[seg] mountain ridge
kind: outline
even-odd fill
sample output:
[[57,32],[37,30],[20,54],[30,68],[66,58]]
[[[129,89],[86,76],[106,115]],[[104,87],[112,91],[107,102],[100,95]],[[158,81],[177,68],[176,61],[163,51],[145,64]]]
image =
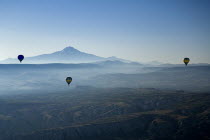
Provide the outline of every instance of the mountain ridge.
[[[29,57],[25,57],[24,63],[38,64],[47,63],[89,63],[103,61],[111,60],[112,61],[133,62],[128,60],[127,60],[115,57],[116,56],[108,57],[109,58],[101,57],[96,55],[83,52],[78,50],[71,46],[68,46],[62,50],[47,54],[43,54],[35,56]],[[4,63],[18,63],[17,59],[15,58],[9,58],[0,62]]]

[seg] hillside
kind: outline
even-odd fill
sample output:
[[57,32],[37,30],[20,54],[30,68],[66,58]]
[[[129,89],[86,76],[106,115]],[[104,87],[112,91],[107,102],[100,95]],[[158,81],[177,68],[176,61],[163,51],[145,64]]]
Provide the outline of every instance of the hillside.
[[[144,67],[143,69],[139,69],[139,71],[135,73],[113,73],[98,75],[92,78],[95,82],[95,86],[98,87],[131,87],[138,88],[136,87],[151,88],[172,89],[181,90],[196,91],[194,92],[205,91],[209,91],[210,89],[209,80],[210,82],[210,67],[208,66],[191,66],[186,68],[182,67],[163,67],[165,68],[157,67]],[[88,84],[88,82],[84,84]]]
[[9,95],[0,97],[0,121],[1,125],[0,128],[1,140],[65,140],[69,139],[80,140],[95,140],[99,139],[122,140],[155,139],[209,139],[209,133],[210,97],[210,93],[186,93],[182,91],[164,90],[135,88],[106,88],[78,87],[77,88],[68,92],[52,93],[21,94],[18,96]]
[[69,76],[73,78],[73,82],[71,83],[71,87],[74,88],[79,85],[88,86],[100,87],[107,88],[119,87],[142,88],[154,88],[163,89],[182,90],[198,92],[205,92],[210,90],[210,66],[190,66],[185,69],[185,67],[145,67],[140,64],[129,63],[125,63],[117,61],[105,61],[98,63],[68,64],[0,64],[0,94],[6,93],[4,91],[10,92],[12,93],[23,92],[22,90],[61,91],[69,89],[66,86],[65,78]]

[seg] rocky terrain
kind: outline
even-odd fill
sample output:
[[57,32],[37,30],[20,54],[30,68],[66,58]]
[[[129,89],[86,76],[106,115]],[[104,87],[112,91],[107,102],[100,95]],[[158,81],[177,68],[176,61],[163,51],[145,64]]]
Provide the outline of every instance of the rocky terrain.
[[9,95],[0,97],[0,132],[1,140],[67,140],[71,139],[76,140],[137,140],[141,139],[145,140],[152,139],[209,139],[210,137],[209,133],[210,123],[209,119],[210,113],[210,93],[200,93],[186,92],[179,90],[161,90],[150,88],[96,88],[84,86],[79,86],[70,92],[52,93],[22,94],[18,96]]

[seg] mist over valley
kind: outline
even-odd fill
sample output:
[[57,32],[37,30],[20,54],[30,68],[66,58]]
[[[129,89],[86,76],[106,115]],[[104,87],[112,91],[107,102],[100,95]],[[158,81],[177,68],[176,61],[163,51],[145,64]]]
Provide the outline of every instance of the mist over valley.
[[[183,66],[185,65],[143,64],[114,57],[104,58],[78,51],[72,47],[68,47],[62,51],[51,54],[42,55],[31,58],[25,58],[21,64],[18,64],[16,59],[8,59],[3,62],[16,62],[16,64],[0,64],[0,140],[66,140],[70,139],[79,140],[111,140],[168,139],[209,139],[209,120],[207,117],[210,113],[209,99],[210,85],[210,67],[208,64]],[[69,76],[73,78],[69,87],[65,80]],[[63,63],[48,63],[54,60],[58,60]],[[72,59],[69,61],[61,61],[66,57]],[[37,60],[42,64],[33,64]],[[89,60],[82,63],[76,63],[83,60]],[[25,64],[25,62],[31,62],[32,64]]]

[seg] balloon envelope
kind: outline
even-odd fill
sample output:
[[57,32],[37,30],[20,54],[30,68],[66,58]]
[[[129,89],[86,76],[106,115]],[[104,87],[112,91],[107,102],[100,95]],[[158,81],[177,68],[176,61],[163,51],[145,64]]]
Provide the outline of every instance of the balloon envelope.
[[71,77],[67,77],[66,80],[66,81],[68,84],[68,85],[72,82],[72,78]]
[[22,55],[18,55],[18,58],[20,62],[24,59],[24,56]]
[[187,66],[187,65],[190,61],[190,59],[188,58],[184,58],[183,62],[184,62],[186,66]]

